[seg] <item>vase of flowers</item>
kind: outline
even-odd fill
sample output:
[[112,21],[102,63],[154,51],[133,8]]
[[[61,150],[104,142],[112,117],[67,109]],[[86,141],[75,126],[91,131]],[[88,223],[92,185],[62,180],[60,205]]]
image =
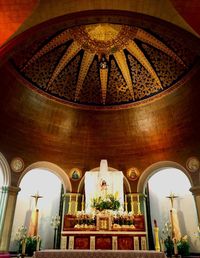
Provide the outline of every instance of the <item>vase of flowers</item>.
[[19,227],[16,233],[16,235],[15,239],[18,245],[18,253],[20,253],[29,256],[33,256],[34,251],[39,250],[41,246],[41,240],[39,236],[28,236],[27,233],[27,228],[24,226],[20,226],[22,227]]
[[165,249],[165,250],[167,257],[172,257],[172,256],[174,253],[174,243],[172,239],[172,231],[171,224],[168,222],[166,222],[164,228],[162,230],[162,239],[164,243]]
[[115,195],[111,194],[108,194],[104,197],[100,196],[92,199],[91,202],[91,207],[98,211],[109,210],[117,211],[120,207],[120,203],[118,199],[117,199]]
[[178,241],[177,246],[178,250],[178,254],[182,255],[183,256],[188,256],[190,253],[190,246],[189,244],[187,235],[183,237],[180,237],[182,238]]

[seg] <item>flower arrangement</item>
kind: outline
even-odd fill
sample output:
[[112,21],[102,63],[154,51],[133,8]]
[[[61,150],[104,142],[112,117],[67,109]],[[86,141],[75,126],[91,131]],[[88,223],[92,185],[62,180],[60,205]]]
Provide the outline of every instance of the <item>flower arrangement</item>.
[[[165,247],[166,249],[166,253],[168,257],[171,257],[175,252],[175,239],[172,238],[172,227],[170,223],[168,222],[166,223],[165,224],[164,228],[162,231],[162,239],[164,242]],[[187,235],[181,237],[181,239],[177,241],[177,248],[178,254],[184,256],[188,256],[190,253],[190,244],[189,244]]]
[[27,256],[32,256],[34,252],[35,251],[40,249],[41,241],[40,237],[38,236],[28,236],[27,233],[27,229],[26,227],[22,225],[23,226],[19,227],[17,231],[15,236],[15,240],[18,244],[18,252],[21,253],[29,255]]
[[182,238],[178,241],[177,246],[178,250],[178,254],[182,255],[183,256],[188,256],[190,253],[190,246],[189,244],[187,235],[183,237],[180,237]]
[[91,202],[91,207],[96,209],[97,210],[102,211],[107,209],[112,210],[114,211],[119,209],[120,207],[120,203],[118,199],[117,200],[117,195],[110,194],[106,194],[104,198],[100,196],[92,199]]
[[172,228],[170,223],[168,222],[166,222],[164,228],[162,230],[162,237],[161,239],[163,240],[165,248],[166,248],[166,253],[168,257],[171,257],[174,252],[174,243],[172,239]]
[[200,240],[200,223],[197,227],[197,233],[195,234],[197,238],[199,238]]

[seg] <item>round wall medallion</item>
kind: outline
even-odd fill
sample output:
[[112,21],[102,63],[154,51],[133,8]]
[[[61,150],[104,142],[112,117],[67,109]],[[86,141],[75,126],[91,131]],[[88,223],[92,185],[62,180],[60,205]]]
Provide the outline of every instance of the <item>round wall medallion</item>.
[[11,163],[10,166],[11,164],[11,169],[15,172],[21,172],[24,168],[24,162],[21,158],[17,157],[13,159],[12,159]]
[[195,172],[199,170],[200,166],[200,162],[198,158],[195,157],[191,157],[187,160],[186,165],[187,169],[191,172]]
[[78,180],[82,177],[82,173],[80,169],[76,168],[73,168],[71,169],[69,174],[71,179],[74,180]]
[[127,175],[128,179],[133,181],[139,179],[137,178],[141,175],[140,174],[139,170],[135,167],[131,167],[133,168],[129,168],[127,171]]

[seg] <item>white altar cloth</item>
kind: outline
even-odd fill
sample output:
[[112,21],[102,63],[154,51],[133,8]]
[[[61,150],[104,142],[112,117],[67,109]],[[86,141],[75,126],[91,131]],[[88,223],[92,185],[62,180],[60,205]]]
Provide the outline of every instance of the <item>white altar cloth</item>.
[[36,251],[34,254],[33,258],[166,258],[166,256],[163,252],[149,251],[143,251],[123,250],[59,250],[51,249],[53,250],[48,250]]

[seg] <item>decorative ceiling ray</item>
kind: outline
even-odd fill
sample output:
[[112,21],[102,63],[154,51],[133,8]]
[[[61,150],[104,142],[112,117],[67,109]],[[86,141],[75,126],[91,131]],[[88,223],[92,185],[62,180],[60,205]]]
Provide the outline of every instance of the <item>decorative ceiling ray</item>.
[[160,81],[156,73],[147,59],[143,53],[134,41],[130,41],[128,45],[126,47],[127,50],[141,63],[152,76],[153,77],[154,77],[156,81],[162,90],[162,86]]
[[124,78],[127,84],[131,95],[134,101],[134,95],[132,82],[128,66],[127,64],[125,55],[123,51],[121,50],[122,51],[116,51],[118,52],[114,53],[114,56],[117,62],[119,67],[122,72]]
[[185,66],[185,65],[181,58],[173,51],[163,43],[152,35],[143,30],[139,28],[138,27],[137,32],[135,38],[136,38],[142,41],[151,45],[160,50],[166,54],[171,57],[176,61],[182,65]]
[[102,97],[102,101],[105,106],[106,98],[107,89],[108,75],[108,68],[104,68],[106,69],[100,69],[100,77],[101,83]]
[[48,83],[47,88],[48,89],[54,80],[63,69],[70,60],[78,53],[81,49],[80,45],[76,42],[73,42],[66,51],[62,58],[61,59],[59,63],[56,67]]
[[75,97],[75,101],[77,101],[80,91],[82,87],[83,82],[88,72],[90,66],[94,58],[95,54],[93,53],[92,53],[85,51],[83,57],[81,64],[81,65],[79,73],[78,78],[76,89]]
[[[188,69],[190,64],[184,59],[182,55],[178,56],[175,52],[184,53],[184,50],[181,52],[176,49],[171,47],[169,41],[167,46],[160,38],[164,38],[164,36],[158,38],[149,31],[148,32],[141,28],[134,26],[104,23],[97,23],[99,24],[83,25],[67,29],[53,37],[50,34],[50,40],[45,39],[42,43],[43,47],[33,48],[35,49],[32,55],[28,54],[19,63],[19,67],[22,74],[37,87],[49,94],[56,96],[68,101],[86,105],[112,105],[136,102],[153,96],[172,86]],[[95,74],[99,77],[101,92],[98,91],[99,97],[96,96],[97,92],[95,93],[94,102],[92,102],[90,92],[90,101],[86,101],[86,96],[83,90],[95,88],[95,84],[94,80],[87,80],[88,87],[86,84],[86,76],[90,75],[91,65],[95,59],[97,63]],[[31,67],[34,67],[42,61],[44,56],[55,55],[57,49],[61,46],[66,46],[66,51],[61,55],[54,58],[55,62],[51,66],[51,70],[46,70],[47,65],[40,66],[40,70],[44,68],[44,72],[40,72],[44,78],[37,78],[37,74],[33,74],[36,68],[31,71]],[[77,56],[79,56],[79,63],[76,70],[70,71],[77,75],[75,82],[73,77],[73,81],[76,85],[70,90],[74,91],[68,95],[65,93],[70,91],[69,86],[63,83],[64,80],[62,71],[69,68],[71,61]],[[174,75],[172,77],[168,72],[172,63],[178,68],[172,71]],[[113,74],[113,67],[110,60],[115,60],[116,64],[115,71]],[[57,86],[62,79],[62,85],[67,88],[67,91]],[[131,66],[129,55],[133,57],[136,63]],[[169,59],[165,61],[165,67],[163,64],[163,55]],[[145,43],[151,51],[146,52],[144,45]],[[119,97],[111,96],[117,92]],[[164,86],[163,76],[167,79]],[[145,73],[139,70],[142,69],[146,69]],[[107,99],[108,91],[109,89],[109,96]],[[42,85],[39,83],[43,80]],[[155,57],[153,53],[157,53]],[[133,72],[135,68],[137,72]],[[71,79],[68,77],[66,81]],[[81,102],[84,98],[84,103]]]
[[41,49],[30,59],[22,69],[23,72],[29,65],[30,65],[34,62],[41,57],[46,54],[53,49],[57,47],[63,43],[64,43],[70,40],[71,36],[69,32],[71,32],[66,30],[66,31],[63,32],[56,37],[55,37]]

